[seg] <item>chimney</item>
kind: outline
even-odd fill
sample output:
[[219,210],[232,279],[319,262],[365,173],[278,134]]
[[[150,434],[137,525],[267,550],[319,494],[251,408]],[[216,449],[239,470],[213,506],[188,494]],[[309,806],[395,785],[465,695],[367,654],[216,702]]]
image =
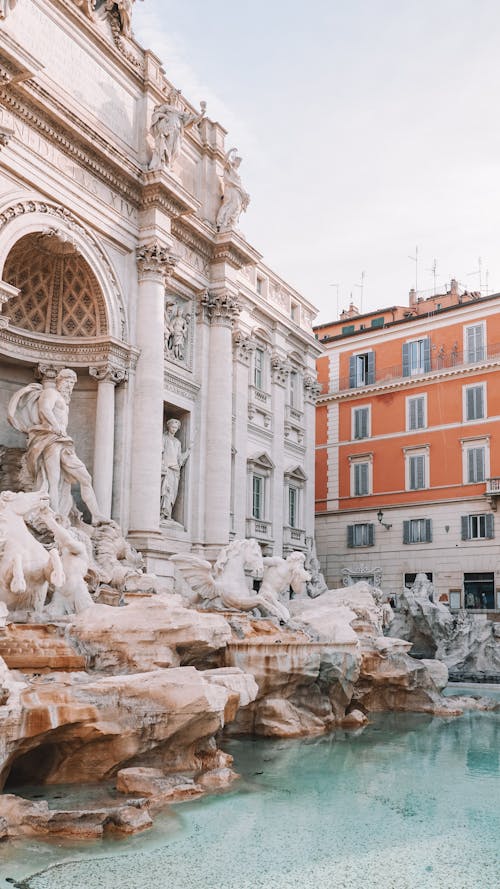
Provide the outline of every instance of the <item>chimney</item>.
[[409,292],[409,306],[411,307],[415,306],[415,305],[417,301],[417,297],[415,288],[411,288]]
[[458,292],[458,281],[454,278],[452,278],[450,284],[450,294],[455,297],[458,297],[459,293]]

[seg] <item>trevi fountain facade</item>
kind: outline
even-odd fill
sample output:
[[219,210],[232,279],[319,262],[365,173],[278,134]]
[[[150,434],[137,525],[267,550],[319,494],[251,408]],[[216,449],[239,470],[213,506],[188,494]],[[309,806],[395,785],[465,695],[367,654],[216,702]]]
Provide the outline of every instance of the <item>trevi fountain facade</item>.
[[[158,59],[136,43],[131,32],[134,1],[2,0],[0,7],[0,776],[0,838],[14,843],[33,837],[86,839],[143,832],[168,805],[229,787],[237,776],[230,750],[235,738],[318,738],[334,730],[357,736],[377,712],[406,711],[444,720],[496,708],[487,698],[443,695],[449,668],[471,663],[467,647],[482,645],[476,668],[486,677],[499,666],[494,629],[467,632],[433,607],[429,589],[409,590],[396,622],[386,595],[363,582],[342,590],[326,590],[314,551],[314,421],[318,344],[311,331],[315,308],[269,269],[238,228],[250,200],[240,173],[241,158],[203,102],[195,109],[168,80]],[[88,789],[72,805],[55,803],[49,788],[73,785]],[[416,623],[425,642],[418,660],[409,655]]]

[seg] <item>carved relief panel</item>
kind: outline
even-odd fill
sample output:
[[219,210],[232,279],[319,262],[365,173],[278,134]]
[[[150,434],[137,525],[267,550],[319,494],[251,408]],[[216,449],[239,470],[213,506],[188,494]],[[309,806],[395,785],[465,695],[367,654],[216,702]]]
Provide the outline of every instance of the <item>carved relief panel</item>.
[[171,362],[192,371],[193,343],[194,330],[193,319],[193,309],[190,301],[178,295],[167,294],[165,301],[165,358]]

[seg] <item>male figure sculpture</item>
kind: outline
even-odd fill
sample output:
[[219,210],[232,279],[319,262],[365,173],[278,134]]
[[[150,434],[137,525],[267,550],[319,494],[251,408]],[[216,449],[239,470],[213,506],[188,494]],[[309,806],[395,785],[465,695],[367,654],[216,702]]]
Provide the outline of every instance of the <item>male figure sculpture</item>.
[[32,490],[46,490],[49,494],[51,507],[57,515],[68,517],[73,505],[71,493],[71,483],[79,482],[82,499],[88,508],[94,525],[103,521],[92,485],[91,477],[82,460],[77,456],[73,441],[67,432],[70,398],[78,376],[70,369],[63,369],[57,374],[55,387],[44,388],[38,383],[31,384],[16,392],[9,402],[8,420],[14,428],[28,435],[28,443],[24,461],[24,467]]
[[201,114],[192,114],[180,107],[180,90],[172,90],[167,102],[157,105],[154,109],[151,124],[151,131],[154,141],[154,149],[150,166],[150,170],[158,170],[165,164],[170,169],[180,153],[185,130],[197,123],[203,118],[206,108],[206,102],[200,102]]
[[167,431],[164,437],[163,444],[162,467],[161,504],[161,518],[168,520],[172,520],[172,513],[177,497],[181,470],[190,454],[190,447],[183,453],[180,441],[176,436],[181,426],[180,420],[172,418],[167,421]]

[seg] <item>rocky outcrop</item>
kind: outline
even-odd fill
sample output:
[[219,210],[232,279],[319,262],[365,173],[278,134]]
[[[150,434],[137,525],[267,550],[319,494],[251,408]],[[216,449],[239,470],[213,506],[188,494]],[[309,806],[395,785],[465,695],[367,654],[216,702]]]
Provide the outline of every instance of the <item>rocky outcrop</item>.
[[464,611],[452,615],[447,606],[431,600],[432,587],[423,575],[421,582],[418,575],[415,584],[411,589],[405,588],[399,598],[399,609],[388,633],[410,641],[412,645],[411,652],[413,656],[421,658],[435,658],[447,666],[451,678],[455,680],[500,681],[500,627],[482,615],[472,615]]

